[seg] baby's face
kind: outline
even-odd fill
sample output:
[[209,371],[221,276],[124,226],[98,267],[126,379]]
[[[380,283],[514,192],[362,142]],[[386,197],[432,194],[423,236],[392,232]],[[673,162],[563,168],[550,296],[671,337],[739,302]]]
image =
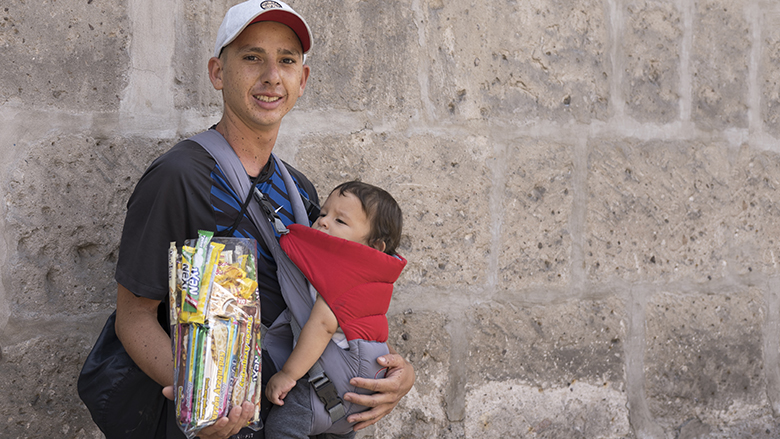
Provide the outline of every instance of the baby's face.
[[312,227],[330,235],[351,241],[367,245],[367,239],[370,232],[370,227],[369,220],[362,207],[361,203],[357,197],[350,193],[346,193],[342,195],[333,191],[322,206],[319,217]]

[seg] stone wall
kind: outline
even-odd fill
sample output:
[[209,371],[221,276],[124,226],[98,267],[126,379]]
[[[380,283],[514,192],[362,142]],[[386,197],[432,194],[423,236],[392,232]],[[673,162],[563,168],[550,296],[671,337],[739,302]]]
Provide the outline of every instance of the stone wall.
[[[540,0],[493,2],[426,0],[295,0],[290,3],[308,19],[315,35],[311,77],[304,96],[283,125],[276,152],[309,175],[322,194],[341,181],[357,178],[385,187],[401,202],[406,222],[401,251],[410,263],[398,282],[390,314],[392,345],[416,366],[417,385],[389,417],[358,435],[362,438],[780,438],[780,3],[766,0]],[[74,381],[116,297],[113,275],[126,200],[151,159],[179,140],[218,121],[222,99],[210,86],[205,68],[222,15],[236,0],[9,0],[0,5],[0,194],[0,262],[0,437],[102,438],[76,394]]]

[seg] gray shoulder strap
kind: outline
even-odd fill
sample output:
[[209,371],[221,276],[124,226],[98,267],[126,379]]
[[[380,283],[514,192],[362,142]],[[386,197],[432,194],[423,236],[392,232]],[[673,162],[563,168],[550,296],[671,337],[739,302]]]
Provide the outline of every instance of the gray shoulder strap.
[[[235,152],[222,135],[215,130],[210,129],[191,137],[190,140],[194,141],[206,149],[215,160],[231,185],[241,199],[245,199],[253,188],[246,171]],[[308,216],[300,196],[293,196],[289,194],[298,194],[297,187],[283,162],[272,152],[272,159],[278,164],[293,210],[295,223],[308,225]]]
[[[260,233],[262,238],[277,264],[277,273],[284,298],[294,317],[299,321],[306,321],[313,305],[306,279],[300,271],[281,249],[271,226],[270,220],[260,207],[260,202],[248,204],[247,212]],[[189,138],[204,147],[214,158],[231,185],[241,199],[245,199],[248,195],[250,190],[254,190],[257,198],[263,196],[252,184],[238,157],[222,135],[215,130],[209,130]],[[285,181],[288,197],[295,205],[293,200],[297,200],[298,208],[293,207],[294,211],[302,211],[302,215],[296,214],[296,221],[301,215],[306,218],[305,210],[299,196],[290,196],[299,194],[288,173],[289,183]],[[280,169],[285,169],[284,164],[279,160]],[[308,225],[308,220],[304,218],[304,224]]]
[[[208,130],[189,138],[204,147],[214,158],[231,185],[241,199],[246,199],[250,190],[254,190],[259,202],[249,204],[247,211],[277,263],[277,273],[285,302],[290,310],[292,319],[291,325],[296,341],[301,329],[299,322],[307,321],[314,301],[309,293],[307,280],[281,248],[273,232],[269,220],[260,207],[263,196],[252,184],[244,168],[235,152],[222,135],[215,130]],[[318,360],[309,372],[309,381],[323,402],[332,422],[344,417],[346,413],[343,403],[333,383],[326,374],[322,365],[322,360]],[[308,216],[300,196],[296,186],[284,164],[272,154],[273,159],[278,163],[293,210],[296,223],[308,225]]]
[[[208,130],[189,138],[201,145],[210,153],[222,170],[231,185],[241,199],[245,199],[250,190],[254,190],[259,202],[249,204],[247,211],[251,219],[258,229],[263,239],[277,264],[277,273],[285,302],[290,310],[293,318],[299,322],[304,322],[308,319],[313,303],[305,277],[284,252],[281,248],[271,226],[270,220],[260,207],[263,195],[255,188],[251,188],[252,184],[237,155],[222,135],[215,130]],[[300,220],[303,224],[308,225],[308,218],[300,196],[292,196],[298,194],[297,188],[282,162],[278,160],[289,198],[293,206],[296,223]]]

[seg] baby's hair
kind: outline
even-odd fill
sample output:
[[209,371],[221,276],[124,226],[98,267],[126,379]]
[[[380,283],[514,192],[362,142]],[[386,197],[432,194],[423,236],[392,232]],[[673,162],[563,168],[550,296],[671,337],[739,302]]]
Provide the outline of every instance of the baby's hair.
[[340,184],[330,193],[337,193],[342,196],[347,193],[354,195],[361,203],[362,207],[368,218],[370,226],[370,232],[367,240],[368,244],[373,247],[384,242],[385,246],[384,252],[394,256],[400,243],[403,222],[403,218],[401,210],[395,199],[386,191],[378,187],[358,181],[350,181]]

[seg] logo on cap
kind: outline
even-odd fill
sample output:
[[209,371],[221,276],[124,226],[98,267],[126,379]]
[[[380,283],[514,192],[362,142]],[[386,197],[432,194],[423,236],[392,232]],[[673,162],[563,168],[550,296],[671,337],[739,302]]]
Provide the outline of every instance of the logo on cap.
[[280,4],[275,1],[263,1],[265,2],[261,3],[261,8],[264,9],[283,8]]

